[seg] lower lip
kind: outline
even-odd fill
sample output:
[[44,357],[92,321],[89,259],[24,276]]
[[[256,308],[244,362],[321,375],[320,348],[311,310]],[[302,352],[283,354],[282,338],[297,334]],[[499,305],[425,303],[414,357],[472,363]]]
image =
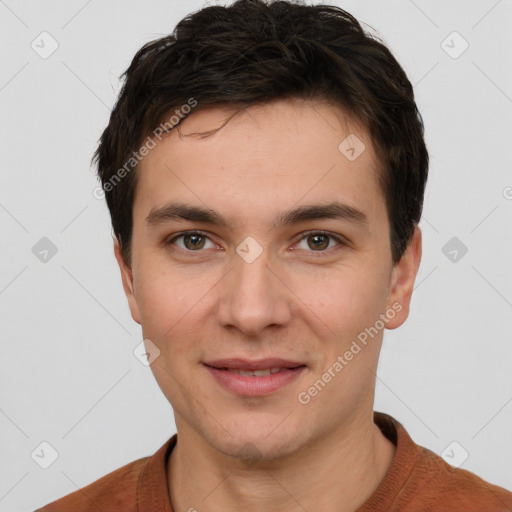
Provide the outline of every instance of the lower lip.
[[217,382],[234,394],[246,396],[264,396],[272,393],[282,388],[297,379],[305,368],[304,366],[294,369],[284,369],[277,373],[266,376],[259,377],[255,376],[245,376],[205,365]]

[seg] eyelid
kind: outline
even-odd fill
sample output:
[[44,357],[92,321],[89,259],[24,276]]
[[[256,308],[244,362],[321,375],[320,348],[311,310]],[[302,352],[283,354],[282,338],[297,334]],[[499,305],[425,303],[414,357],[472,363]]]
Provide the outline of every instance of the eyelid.
[[[322,230],[309,230],[300,234],[298,239],[293,244],[295,245],[311,235],[325,235],[337,241],[339,245],[350,246],[350,241],[341,235],[334,234],[328,231]],[[163,245],[174,245],[173,242],[179,238],[189,235],[199,235],[209,240],[213,243],[217,245],[210,237],[208,233],[204,231],[195,229],[196,230],[189,230],[173,234],[171,239],[166,238]],[[201,250],[195,251],[184,249],[178,247],[176,248],[189,253],[197,253],[204,252]],[[335,248],[329,248],[331,249],[316,251],[306,251],[313,253],[327,253]]]
[[[178,233],[171,235],[172,238],[167,237],[164,241],[164,245],[174,245],[174,241],[185,236],[190,235],[199,235],[207,239],[211,242],[217,245],[212,239],[211,241],[210,235],[206,232],[196,229],[192,229],[194,230],[189,230]],[[195,251],[184,249],[177,247],[177,249],[191,253],[198,252],[196,253],[202,252],[201,250]]]
[[305,250],[307,252],[315,257],[319,257],[330,254],[334,251],[341,246],[350,247],[350,243],[349,240],[342,236],[323,230],[310,230],[300,234],[300,238],[293,244],[296,245],[301,242],[308,237],[314,235],[323,235],[335,240],[337,243],[337,245],[333,247],[327,249],[315,251],[313,250]]
[[[337,241],[341,244],[348,245],[349,243],[348,239],[341,235],[332,233],[328,231],[322,230],[312,230],[301,233],[300,237],[297,241],[301,241],[308,236],[310,236],[316,234],[328,236],[331,238],[335,239]],[[317,252],[321,252],[323,251],[319,251]]]

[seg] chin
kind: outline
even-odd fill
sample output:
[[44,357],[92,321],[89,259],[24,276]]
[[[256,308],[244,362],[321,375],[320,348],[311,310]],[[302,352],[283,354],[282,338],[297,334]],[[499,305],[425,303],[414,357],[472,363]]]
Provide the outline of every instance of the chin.
[[278,430],[264,429],[260,427],[259,429],[238,429],[235,435],[231,436],[224,432],[223,438],[211,438],[210,443],[214,449],[225,455],[239,460],[249,467],[258,462],[271,461],[283,458],[293,454],[299,448],[300,440],[293,436],[293,434],[284,429],[278,432]]

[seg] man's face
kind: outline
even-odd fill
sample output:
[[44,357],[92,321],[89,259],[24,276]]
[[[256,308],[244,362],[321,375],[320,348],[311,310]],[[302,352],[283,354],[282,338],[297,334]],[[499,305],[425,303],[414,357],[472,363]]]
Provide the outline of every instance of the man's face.
[[[191,135],[220,127],[231,113],[224,109],[210,109],[192,114],[175,130],[158,144],[141,162],[133,213],[132,266],[127,268],[116,248],[133,319],[142,325],[143,336],[157,346],[161,353],[150,366],[158,383],[174,410],[178,431],[202,439],[222,453],[235,456],[248,442],[255,446],[259,456],[270,459],[290,455],[333,432],[342,432],[372,411],[376,367],[382,339],[382,314],[388,328],[396,328],[407,318],[410,293],[419,261],[418,230],[415,235],[416,252],[392,266],[389,226],[384,197],[378,183],[377,159],[369,137],[359,125],[329,105],[293,100],[252,107],[234,117],[212,136]],[[160,210],[171,202],[216,212],[226,220],[225,225],[164,215]],[[324,206],[335,202],[344,206],[340,216],[313,218],[307,215],[288,223],[282,214],[311,205]],[[275,367],[280,372],[259,376],[239,374],[226,368],[251,370]],[[354,134],[367,147],[354,161],[353,139],[339,147],[349,134]]]

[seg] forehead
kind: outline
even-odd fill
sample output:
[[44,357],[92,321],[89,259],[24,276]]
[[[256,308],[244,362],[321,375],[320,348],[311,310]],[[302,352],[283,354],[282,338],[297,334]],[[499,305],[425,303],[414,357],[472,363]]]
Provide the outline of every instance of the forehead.
[[331,105],[295,100],[284,100],[264,105],[256,105],[238,112],[225,108],[210,108],[193,113],[146,155],[140,164],[134,210],[145,217],[154,208],[176,200],[210,208],[242,222],[240,215],[268,212],[272,218],[278,213],[300,203],[309,204],[339,201],[365,211],[367,215],[378,214],[384,203],[378,182],[378,164],[371,140],[362,125]]

